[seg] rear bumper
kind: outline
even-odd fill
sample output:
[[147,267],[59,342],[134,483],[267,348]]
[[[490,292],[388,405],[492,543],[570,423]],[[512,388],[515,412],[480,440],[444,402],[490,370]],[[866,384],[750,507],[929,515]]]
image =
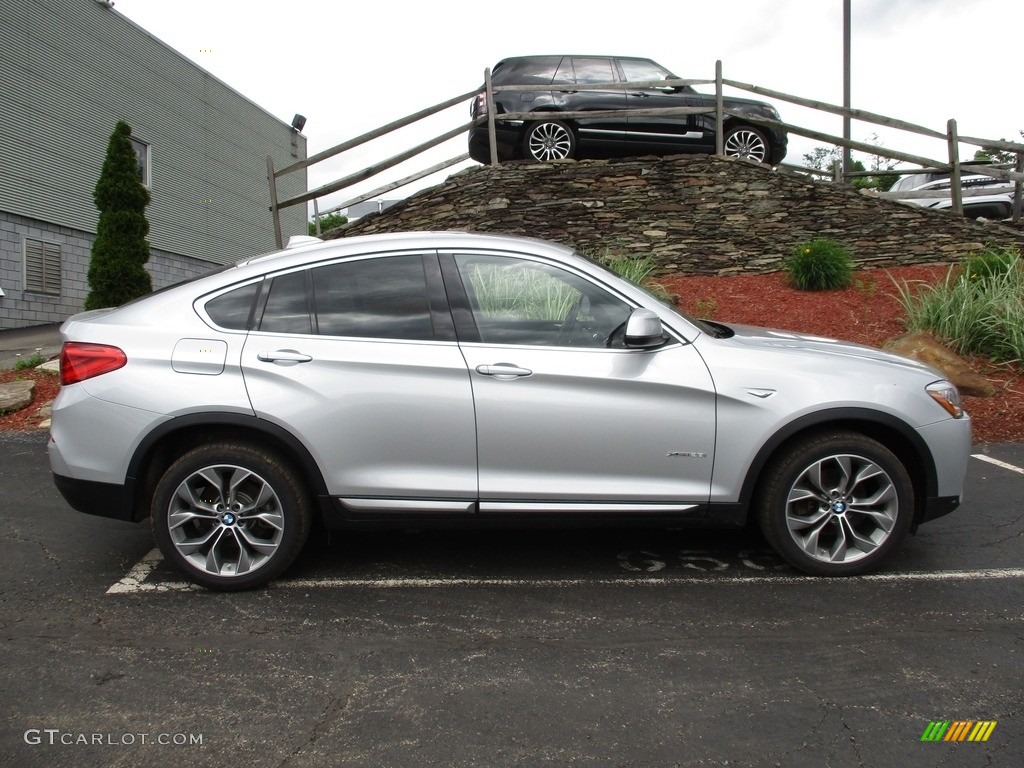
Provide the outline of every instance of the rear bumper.
[[[477,162],[484,164],[490,164],[490,152],[487,127],[481,126],[470,130],[468,142],[468,152],[471,158]],[[509,160],[516,159],[520,136],[519,129],[509,129],[496,126],[496,138],[499,160]]]
[[138,522],[147,516],[147,510],[136,510],[132,500],[132,490],[128,486],[76,479],[53,473],[54,482],[59,492],[73,509],[87,514],[130,522]]

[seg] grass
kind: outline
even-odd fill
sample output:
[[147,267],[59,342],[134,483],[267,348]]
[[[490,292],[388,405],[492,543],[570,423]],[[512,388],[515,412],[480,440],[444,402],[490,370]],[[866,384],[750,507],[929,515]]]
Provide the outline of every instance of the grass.
[[1013,249],[990,249],[966,259],[962,266],[950,268],[943,283],[937,285],[897,283],[900,301],[907,316],[907,326],[912,331],[927,331],[948,343],[960,354],[983,356],[997,363],[1024,362],[1024,269],[1019,252]]

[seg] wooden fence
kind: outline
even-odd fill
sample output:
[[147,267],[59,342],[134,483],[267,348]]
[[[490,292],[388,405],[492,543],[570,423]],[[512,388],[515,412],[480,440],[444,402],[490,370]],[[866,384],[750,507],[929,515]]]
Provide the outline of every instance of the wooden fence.
[[[715,85],[715,108],[689,107],[662,109],[568,112],[558,113],[561,118],[594,118],[629,114],[634,116],[655,115],[665,116],[715,113],[716,124],[716,155],[724,155],[724,122],[727,116],[736,116],[756,125],[784,130],[791,134],[917,166],[911,170],[866,172],[861,174],[818,171],[800,166],[784,165],[787,170],[830,177],[843,184],[856,175],[902,174],[933,170],[950,174],[950,194],[953,211],[963,214],[963,196],[992,194],[993,189],[962,190],[960,180],[963,165],[958,156],[961,143],[1015,154],[1016,162],[1013,169],[998,165],[970,166],[971,172],[1004,180],[1013,186],[1013,221],[1020,220],[1024,177],[1024,143],[959,135],[955,118],[948,121],[944,132],[863,110],[846,108],[722,77],[722,61],[717,61],[714,79],[683,79],[642,82],[573,85],[573,90],[629,89],[691,85]],[[362,182],[480,125],[487,124],[490,137],[491,163],[498,164],[494,127],[499,120],[536,120],[550,117],[550,113],[496,113],[489,68],[484,74],[484,85],[366,133],[281,169],[275,169],[271,158],[267,158],[270,205],[278,248],[283,246],[279,211],[291,206],[313,202],[317,224],[320,216],[335,212],[409,184],[467,160],[465,153],[341,203],[323,212],[318,209],[318,199]],[[381,162],[292,198],[279,200],[277,194],[277,178],[309,167],[477,97],[482,92],[488,103],[487,116],[472,120]],[[773,100],[786,102],[868,123],[945,141],[947,146],[947,160],[936,160],[867,143],[850,140],[777,120],[759,117],[725,108],[723,90],[726,86]],[[945,192],[896,192],[879,194],[883,197],[903,199],[946,197]],[[501,86],[502,91],[536,91],[538,86]]]

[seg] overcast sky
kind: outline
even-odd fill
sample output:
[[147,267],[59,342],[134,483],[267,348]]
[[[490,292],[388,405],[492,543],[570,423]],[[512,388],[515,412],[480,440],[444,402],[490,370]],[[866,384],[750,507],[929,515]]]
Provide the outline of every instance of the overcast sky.
[[[842,0],[668,0],[648,0],[620,6],[553,2],[515,4],[454,0],[340,3],[335,0],[298,0],[269,4],[223,0],[117,0],[115,9],[286,123],[296,111],[305,115],[309,155],[388,122],[473,89],[482,83],[484,70],[506,56],[548,53],[618,54],[650,57],[683,78],[713,78],[715,61],[722,60],[725,77],[821,101],[842,104]],[[1018,39],[1024,26],[1024,3],[1020,0],[852,0],[852,106],[944,131],[948,118],[956,118],[961,135],[1019,140],[1024,124],[1020,86],[1022,70]],[[428,125],[309,169],[310,189],[354,172],[468,120],[468,102]],[[946,158],[944,144],[856,122],[851,137],[863,141],[876,132],[887,147],[939,159]],[[320,203],[322,209],[466,150],[461,137],[430,155]],[[774,102],[785,121],[841,136],[841,118],[814,113],[784,102]],[[798,163],[818,142],[792,136],[787,162]],[[961,148],[962,159],[971,159],[974,147]]]

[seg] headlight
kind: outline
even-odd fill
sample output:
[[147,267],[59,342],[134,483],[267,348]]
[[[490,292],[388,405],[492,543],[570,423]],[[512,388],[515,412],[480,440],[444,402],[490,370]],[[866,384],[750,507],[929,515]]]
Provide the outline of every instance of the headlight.
[[927,386],[926,390],[931,397],[945,410],[954,418],[958,418],[962,417],[964,413],[960,394],[955,385],[948,381],[943,380],[935,382]]

